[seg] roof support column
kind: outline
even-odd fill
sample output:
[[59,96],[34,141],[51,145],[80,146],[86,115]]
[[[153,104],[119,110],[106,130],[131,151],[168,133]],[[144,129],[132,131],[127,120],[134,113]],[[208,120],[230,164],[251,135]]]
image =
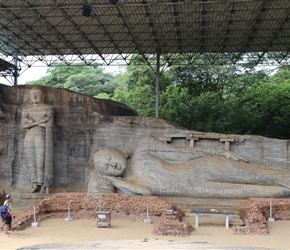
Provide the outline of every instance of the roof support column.
[[16,86],[18,83],[18,66],[17,68],[18,62],[18,52],[16,49],[14,52],[14,68],[13,72],[14,80],[14,85]]
[[158,111],[159,107],[159,88],[160,72],[160,53],[157,53],[157,58],[156,79],[156,90],[155,88],[156,96],[156,112],[155,116],[157,119],[159,115]]

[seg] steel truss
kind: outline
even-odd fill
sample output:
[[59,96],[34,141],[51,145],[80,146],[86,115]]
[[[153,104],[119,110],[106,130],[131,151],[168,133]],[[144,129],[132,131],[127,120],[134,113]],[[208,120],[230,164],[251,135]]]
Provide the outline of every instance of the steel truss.
[[[265,59],[271,59],[272,64],[282,65],[288,63],[290,47],[289,41],[290,35],[290,1],[282,0],[188,0],[119,0],[115,6],[104,0],[6,0],[0,3],[0,58],[17,65],[14,69],[13,76],[18,75],[38,62],[42,62],[45,66],[50,66],[55,62],[63,62],[68,65],[81,61],[89,65],[96,62],[106,65],[129,65],[138,63],[135,55],[140,55],[149,66],[156,71],[157,55],[168,65],[172,65],[184,63],[199,64],[202,58],[207,57],[212,64],[221,63],[244,63],[247,58],[252,58],[257,64],[263,64]],[[89,16],[84,16],[82,12],[84,4],[91,8]]]
[[[108,55],[101,58],[97,55],[83,55],[82,57],[78,57],[71,55],[60,58],[55,56],[21,56],[17,56],[17,65],[15,68],[15,57],[4,56],[0,54],[0,60],[10,67],[0,67],[0,76],[5,77],[12,85],[15,84],[15,76],[19,76],[37,63],[42,62],[43,66],[47,66],[49,67],[58,62],[62,62],[68,66],[74,63],[82,62],[89,66],[95,63],[98,63],[103,66],[119,66],[142,65],[145,63],[156,73],[157,69],[157,54],[144,55],[146,60],[142,57],[137,57],[131,54],[121,56],[117,55]],[[161,54],[160,57],[161,62],[163,62],[161,70],[173,65],[202,65],[206,59],[211,65],[220,64],[244,64],[250,61],[255,63],[258,66],[274,66],[278,67],[289,64],[290,59],[289,56],[289,52],[280,52],[271,52],[263,53],[265,52],[239,53],[197,53],[193,54],[189,53],[183,54]]]

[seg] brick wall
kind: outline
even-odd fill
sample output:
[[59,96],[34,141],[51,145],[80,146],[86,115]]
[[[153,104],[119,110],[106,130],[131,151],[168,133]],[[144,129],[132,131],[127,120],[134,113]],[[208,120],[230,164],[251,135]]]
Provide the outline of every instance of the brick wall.
[[290,199],[284,199],[262,198],[251,198],[241,204],[240,209],[240,215],[246,226],[233,226],[233,234],[249,234],[268,235],[269,231],[267,221],[270,216],[270,202],[272,202],[272,217],[276,220],[290,220]]
[[183,213],[180,209],[176,208],[175,211],[177,213],[168,215],[166,212],[162,214],[160,218],[155,224],[153,232],[155,235],[172,236],[183,236],[181,237],[187,236],[191,234],[191,232],[195,230],[193,226],[187,222],[183,222],[181,221],[184,214]]
[[[113,193],[111,194],[89,193],[59,193],[49,196],[35,205],[37,221],[39,222],[45,219],[52,218],[64,218],[68,217],[68,204],[70,201],[70,218],[77,219],[83,218],[88,219],[97,219],[96,212],[99,211],[111,211],[111,218],[114,219],[139,220],[143,220],[147,218],[147,203],[148,205],[148,211],[149,217],[153,222],[159,219],[162,214],[167,210],[176,208],[173,205],[160,198],[151,196],[152,197],[131,197],[127,195]],[[30,208],[18,216],[13,223],[13,228],[17,230],[22,230],[30,226],[34,219],[34,209]]]

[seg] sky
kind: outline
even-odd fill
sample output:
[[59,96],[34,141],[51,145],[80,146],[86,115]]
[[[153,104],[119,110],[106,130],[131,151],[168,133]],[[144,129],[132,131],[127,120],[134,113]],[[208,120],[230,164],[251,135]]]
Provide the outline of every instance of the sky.
[[[27,70],[23,71],[18,78],[18,85],[22,85],[29,81],[36,80],[37,80],[46,75],[47,67],[45,66],[32,66],[31,68],[27,68]],[[13,85],[13,84],[0,75],[0,83],[8,85]],[[13,79],[9,78],[10,81]]]
[[29,68],[22,73],[18,78],[18,85],[22,85],[29,81],[37,80],[46,75],[46,72],[48,68],[45,66],[37,66]]

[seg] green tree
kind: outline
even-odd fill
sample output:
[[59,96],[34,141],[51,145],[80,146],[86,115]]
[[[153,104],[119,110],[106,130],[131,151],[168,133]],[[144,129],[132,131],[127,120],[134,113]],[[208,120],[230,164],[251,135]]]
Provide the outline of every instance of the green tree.
[[85,66],[83,63],[79,63],[73,64],[69,66],[63,63],[55,63],[47,69],[47,75],[37,80],[29,82],[26,84],[35,85],[41,85],[53,87],[58,88],[63,88],[66,81],[69,76],[72,75],[77,74],[81,72]]
[[64,84],[64,87],[71,90],[76,92],[93,96],[95,96],[99,94],[104,93],[108,94],[109,96],[113,95],[113,94],[115,87],[112,81],[113,77],[111,74],[105,73],[102,71],[104,70],[98,67],[96,68],[86,68],[81,72],[77,74],[70,75],[66,80]]
[[247,134],[262,135],[268,137],[285,139],[290,137],[289,124],[290,126],[290,83],[288,82],[279,84],[273,83],[263,83],[255,85],[245,93],[245,95],[238,99],[232,100],[228,104],[228,110],[232,110],[228,114],[231,122],[230,126],[236,133],[243,134]]
[[285,82],[289,82],[290,80],[290,65],[284,65],[278,69],[276,73],[271,76],[270,75],[269,81],[272,83],[280,84]]
[[183,88],[187,88],[191,96],[198,96],[206,92],[220,92],[226,99],[232,95],[240,95],[251,85],[267,78],[265,71],[256,71],[256,70],[252,63],[237,65],[232,64],[227,58],[218,59],[216,64],[211,64],[207,55],[204,55],[204,58],[199,59],[195,65],[186,64],[184,61],[181,65],[173,66],[170,68],[169,73],[172,80],[172,83]]
[[83,63],[79,63],[73,64],[69,66],[62,63],[55,63],[48,69],[47,73],[48,75],[43,77],[38,80],[27,83],[33,85],[43,85],[58,88],[66,88],[76,92],[93,96],[103,93],[105,93],[112,97],[114,90],[116,87],[112,80],[113,80],[113,76],[109,73],[105,73],[102,67],[98,64],[93,64],[89,66]]
[[169,86],[166,92],[163,92],[161,99],[163,104],[160,111],[160,116],[168,120],[170,120],[187,128],[192,130],[196,130],[210,132],[216,132],[221,129],[221,125],[219,120],[222,116],[223,112],[223,99],[220,93],[212,92],[207,92],[203,93],[198,96],[192,97],[188,88],[180,88],[176,86]]
[[174,66],[170,68],[169,73],[172,80],[172,85],[165,90],[161,95],[160,117],[167,119],[193,130],[198,130],[208,132],[215,132],[226,133],[236,131],[230,128],[230,122],[231,118],[226,114],[232,114],[234,117],[236,111],[231,112],[231,108],[235,103],[230,103],[234,100],[237,102],[252,86],[268,79],[267,74],[263,71],[256,71],[252,64],[238,65],[211,65],[205,60],[199,65],[184,65]]
[[[117,101],[121,102],[135,109],[140,115],[147,116],[155,116],[156,88],[155,90],[156,82],[156,76],[154,71],[145,63],[141,66],[139,60],[136,66],[133,62],[131,66],[127,66],[124,73],[115,77],[114,81],[118,86],[115,91],[113,99]],[[166,90],[166,87],[170,85],[170,79],[166,73],[167,72],[162,72],[160,78],[160,93]]]
[[126,91],[121,91],[120,89],[116,89],[114,95],[114,100],[121,102],[133,108],[142,116],[155,116],[155,95],[153,91],[152,90],[151,86],[148,85],[136,84],[134,88],[135,89],[129,89]]

